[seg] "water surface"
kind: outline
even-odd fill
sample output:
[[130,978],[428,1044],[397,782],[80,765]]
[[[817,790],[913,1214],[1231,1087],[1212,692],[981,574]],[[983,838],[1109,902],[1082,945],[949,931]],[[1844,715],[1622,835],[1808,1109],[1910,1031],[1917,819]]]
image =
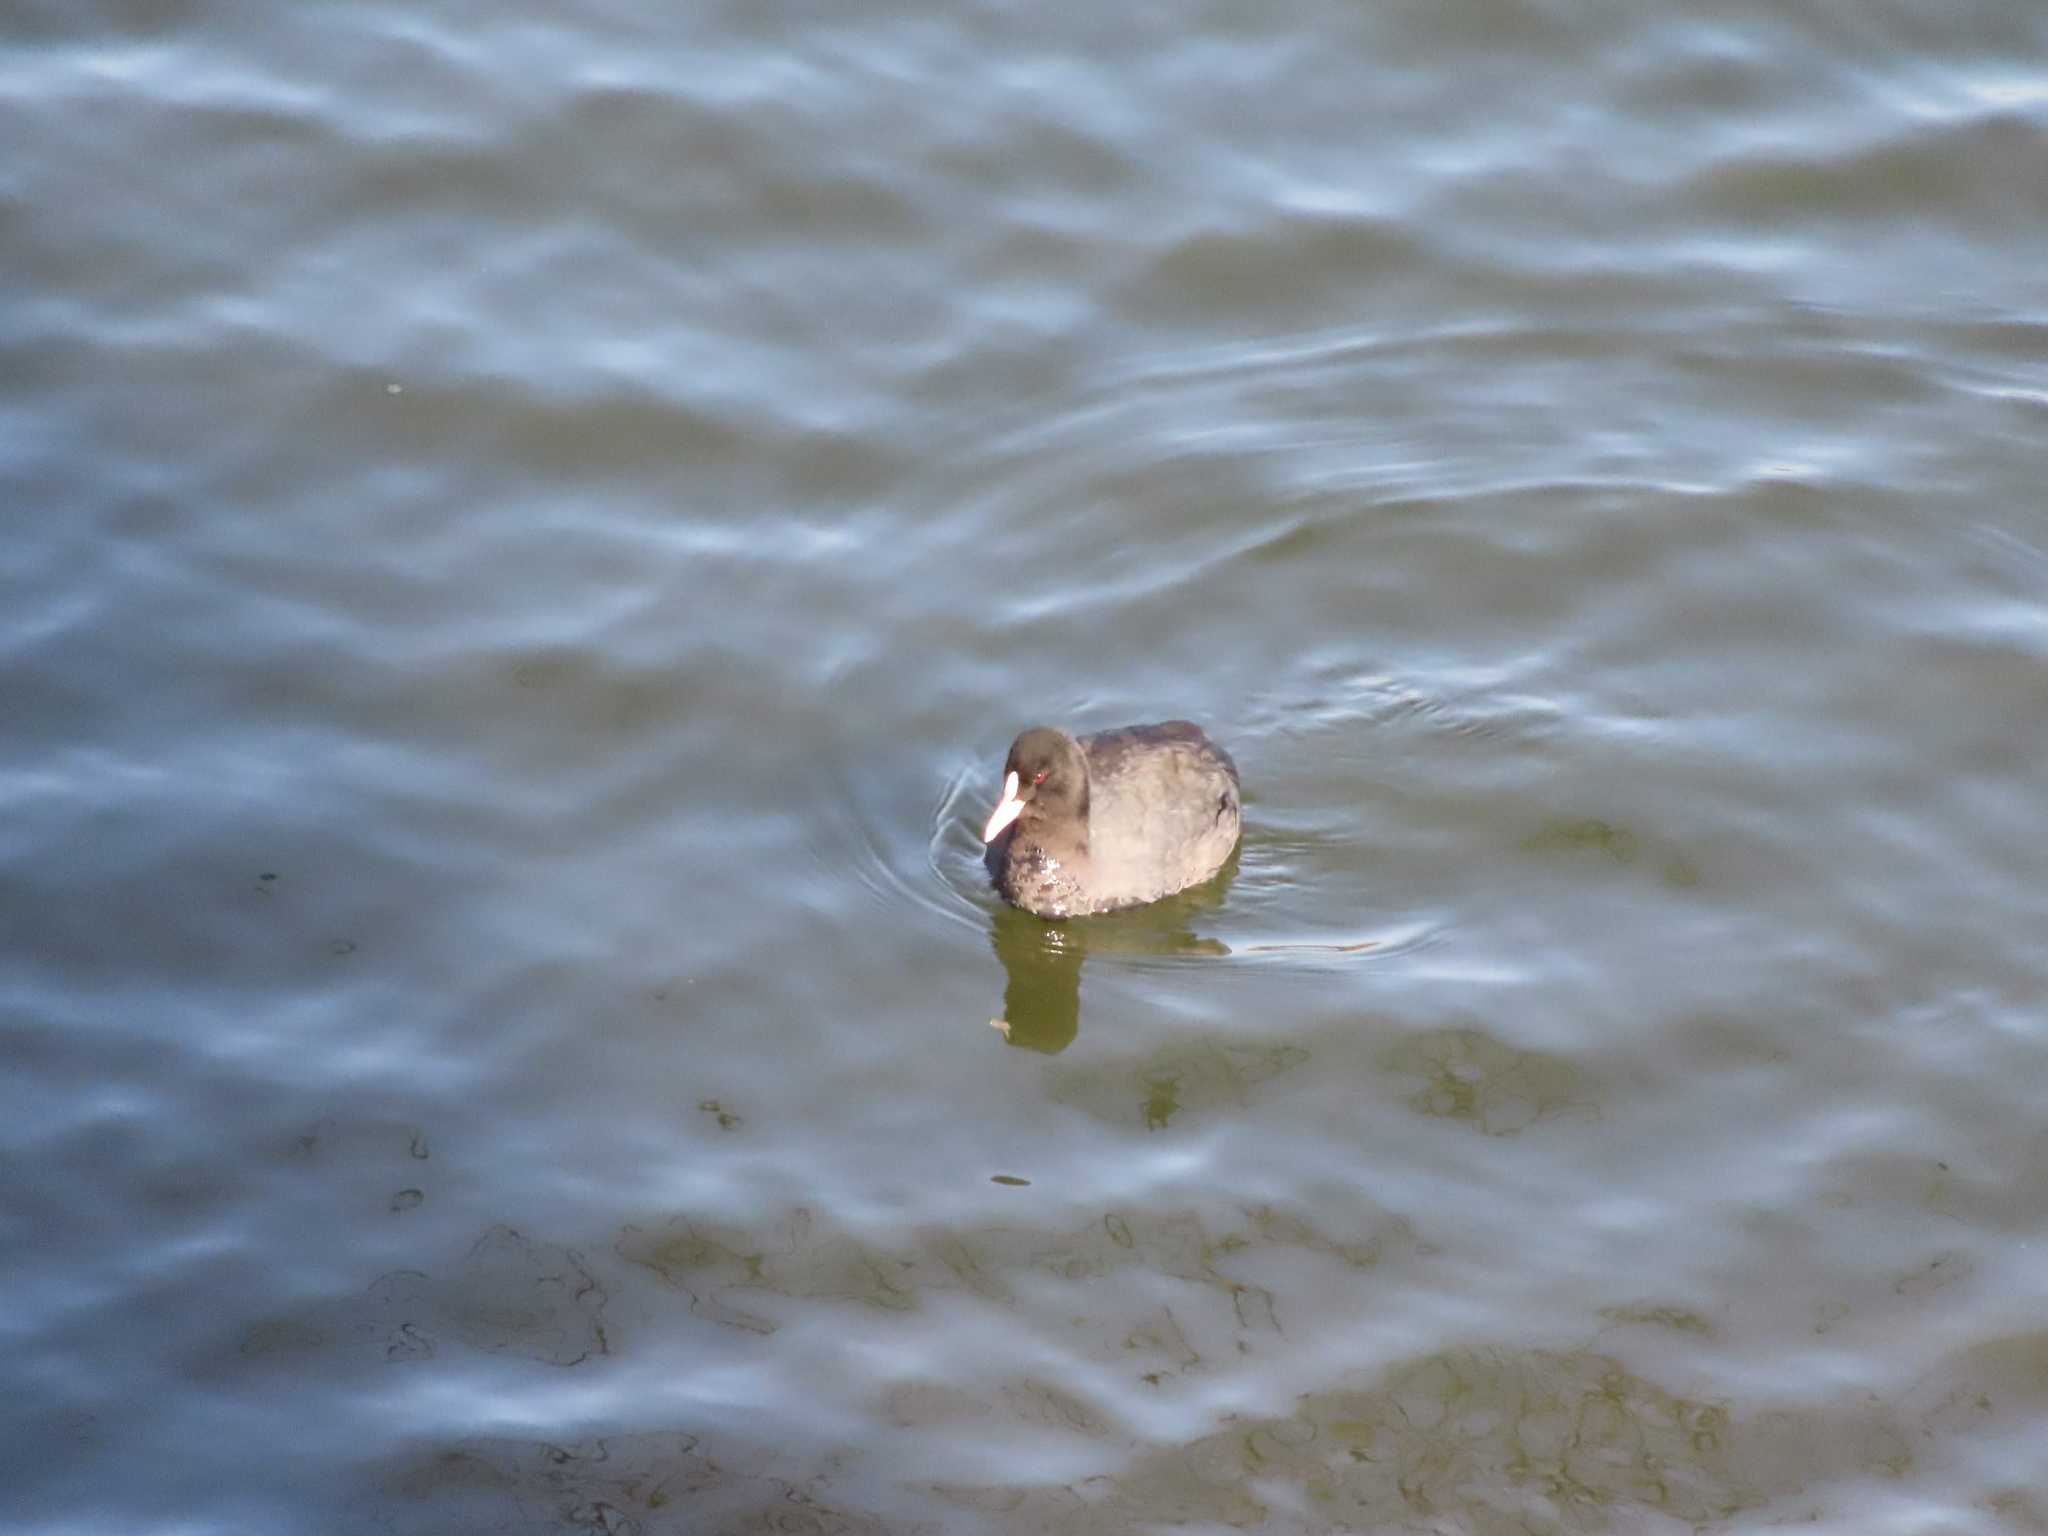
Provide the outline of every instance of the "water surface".
[[[26,1531],[1193,1532],[1999,1531],[2048,1529],[2048,1171],[2043,722],[2047,716],[2048,22],[2025,5],[1579,9],[1515,4],[1149,8],[247,6],[31,8],[0,49],[0,509],[0,1167],[0,1523]],[[1242,766],[1247,833],[1225,879],[1151,912],[1050,927],[998,907],[974,836],[1016,729],[1198,718]]]

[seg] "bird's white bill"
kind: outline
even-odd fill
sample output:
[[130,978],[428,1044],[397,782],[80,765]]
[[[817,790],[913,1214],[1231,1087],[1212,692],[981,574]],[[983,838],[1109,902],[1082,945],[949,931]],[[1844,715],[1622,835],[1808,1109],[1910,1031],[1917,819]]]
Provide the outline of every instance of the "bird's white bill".
[[1025,803],[1018,795],[1019,779],[1014,771],[1007,775],[1002,800],[992,813],[984,829],[983,838],[985,843],[991,842],[1020,815]]

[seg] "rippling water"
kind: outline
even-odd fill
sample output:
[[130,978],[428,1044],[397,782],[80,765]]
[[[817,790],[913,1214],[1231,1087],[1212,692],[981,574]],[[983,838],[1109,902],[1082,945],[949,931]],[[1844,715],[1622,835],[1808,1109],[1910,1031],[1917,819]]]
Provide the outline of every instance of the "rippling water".
[[[0,45],[0,509],[0,1168],[0,1525],[34,1531],[1116,1532],[2048,1531],[2048,1166],[2043,727],[2048,718],[2048,14],[2031,5],[1586,8],[1480,0],[1382,6],[875,9],[126,5],[30,6]],[[1010,735],[1040,718],[1085,728],[1178,715],[1202,720],[1243,768],[1247,834],[1224,881],[1148,911],[1051,927],[995,903],[975,838]]]

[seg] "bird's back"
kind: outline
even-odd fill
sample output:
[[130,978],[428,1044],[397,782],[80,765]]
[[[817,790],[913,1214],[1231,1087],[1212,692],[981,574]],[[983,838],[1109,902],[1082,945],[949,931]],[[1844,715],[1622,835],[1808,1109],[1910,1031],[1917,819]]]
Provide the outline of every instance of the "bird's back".
[[1238,773],[1230,756],[1191,721],[1172,721],[1106,730],[1080,739],[1090,769],[1089,856],[1092,895],[1097,909],[1151,901],[1209,879],[1224,865],[1239,839],[1241,824]]

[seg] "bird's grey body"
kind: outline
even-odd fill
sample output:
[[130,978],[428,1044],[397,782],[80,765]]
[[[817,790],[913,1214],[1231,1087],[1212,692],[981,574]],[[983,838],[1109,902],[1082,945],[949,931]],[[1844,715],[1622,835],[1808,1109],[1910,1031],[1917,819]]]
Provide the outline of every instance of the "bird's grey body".
[[1020,775],[990,823],[998,829],[984,857],[996,887],[1006,900],[1041,917],[1056,918],[1106,912],[1155,901],[1214,877],[1240,840],[1239,776],[1231,757],[1191,721],[1171,721],[1113,729],[1078,738],[1042,727],[1023,733],[1012,748],[1005,772]]

